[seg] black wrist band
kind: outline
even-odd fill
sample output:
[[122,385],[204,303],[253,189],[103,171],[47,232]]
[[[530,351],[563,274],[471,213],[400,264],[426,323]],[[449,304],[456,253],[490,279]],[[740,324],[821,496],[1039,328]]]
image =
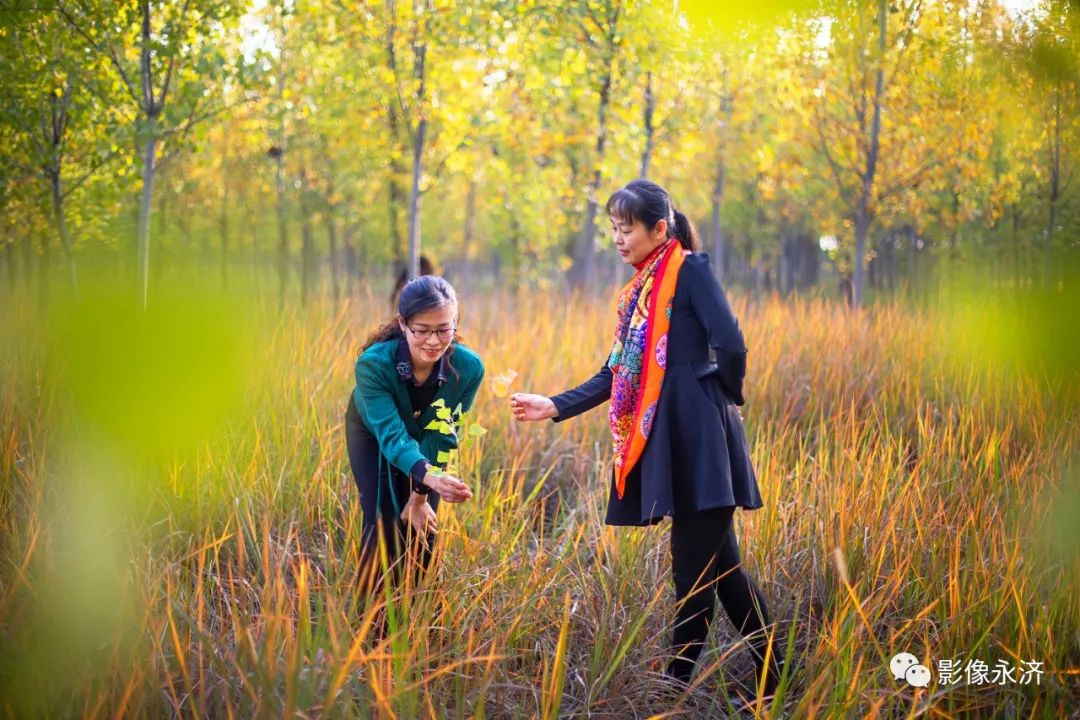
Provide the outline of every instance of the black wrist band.
[[410,474],[413,493],[414,492],[421,495],[426,495],[431,492],[431,488],[425,484],[423,480],[427,473],[430,466],[428,462],[424,460],[420,460],[412,467]]

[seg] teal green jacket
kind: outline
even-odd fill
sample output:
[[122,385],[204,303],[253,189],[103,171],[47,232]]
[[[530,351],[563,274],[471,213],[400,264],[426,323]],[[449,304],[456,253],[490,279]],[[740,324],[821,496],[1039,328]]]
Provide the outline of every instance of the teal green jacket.
[[[430,406],[414,419],[406,383],[398,379],[397,356],[398,338],[374,344],[361,353],[355,365],[356,386],[353,394],[357,410],[364,424],[376,439],[383,457],[392,465],[408,475],[417,461],[424,460],[437,465],[438,452],[457,448],[458,438],[425,428],[436,416],[436,409]],[[479,355],[460,343],[454,345],[446,380],[437,391],[434,400],[443,399],[448,409],[455,410],[460,403],[463,413],[470,409],[484,376],[484,367]]]

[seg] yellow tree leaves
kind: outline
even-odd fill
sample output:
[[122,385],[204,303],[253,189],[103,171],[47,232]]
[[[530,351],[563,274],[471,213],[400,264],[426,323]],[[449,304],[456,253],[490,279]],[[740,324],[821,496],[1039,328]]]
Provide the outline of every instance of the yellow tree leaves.
[[[183,109],[221,98],[225,109],[162,138],[166,156],[181,147],[195,150],[188,163],[172,159],[154,200],[167,207],[197,210],[167,223],[189,222],[194,235],[212,233],[231,214],[256,224],[236,242],[256,244],[264,225],[276,240],[277,159],[282,160],[287,251],[295,251],[301,185],[309,192],[316,245],[329,248],[331,219],[368,262],[390,261],[413,160],[413,133],[423,118],[427,132],[420,159],[423,247],[441,258],[500,263],[501,272],[536,283],[567,268],[588,195],[600,202],[617,186],[638,175],[649,152],[648,176],[668,187],[710,246],[718,233],[749,263],[773,261],[786,232],[837,235],[838,253],[852,253],[852,219],[867,168],[876,69],[884,74],[875,176],[866,204],[874,235],[908,224],[935,236],[952,235],[957,228],[991,228],[1021,204],[1031,216],[1047,202],[1054,175],[1047,158],[1058,144],[1061,207],[1073,207],[1076,183],[1067,183],[1078,147],[1076,84],[1067,74],[1072,20],[1055,3],[1023,20],[996,4],[945,0],[890,5],[885,53],[877,47],[876,5],[861,2],[722,4],[691,1],[627,3],[616,0],[450,3],[280,0],[252,5],[240,26],[243,34],[214,33],[214,49],[175,76],[185,89]],[[138,164],[128,103],[95,101],[93,132],[78,131],[78,169],[102,162],[112,187],[95,186],[102,222],[121,222]],[[5,72],[7,96],[63,85],[72,68],[39,64]],[[109,57],[91,54],[82,70],[93,80],[93,95],[113,99],[129,94]],[[118,27],[129,18],[131,7],[85,3]],[[27,144],[10,122],[3,135],[13,164]],[[423,74],[415,66],[414,43],[427,44]],[[139,49],[125,46],[120,62],[132,68]],[[168,2],[160,18],[163,28],[178,5]],[[89,38],[100,39],[110,28],[93,24]],[[249,59],[243,68],[225,61],[236,54]],[[19,212],[38,212],[28,200],[18,202]],[[646,120],[646,96],[656,107]]]

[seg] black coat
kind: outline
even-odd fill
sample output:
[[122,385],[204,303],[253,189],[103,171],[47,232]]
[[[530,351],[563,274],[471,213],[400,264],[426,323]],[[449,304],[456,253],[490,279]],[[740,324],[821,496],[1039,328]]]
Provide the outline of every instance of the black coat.
[[[738,323],[710,267],[708,254],[696,253],[685,257],[674,296],[668,336],[667,363],[654,423],[642,455],[627,476],[623,498],[617,498],[612,469],[607,525],[650,525],[673,513],[737,506],[752,510],[762,505],[742,421],[736,406],[744,403],[742,388],[746,364],[746,348]],[[610,399],[613,375],[606,364],[587,382],[552,398],[559,412],[556,422],[576,416]]]

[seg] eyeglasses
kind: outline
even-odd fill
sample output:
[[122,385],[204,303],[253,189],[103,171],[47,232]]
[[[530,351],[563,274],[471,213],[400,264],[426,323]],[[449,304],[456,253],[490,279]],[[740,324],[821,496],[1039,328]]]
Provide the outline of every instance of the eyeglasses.
[[425,341],[434,334],[437,336],[440,341],[446,341],[452,338],[457,328],[453,326],[448,328],[434,329],[425,329],[419,330],[406,326],[415,338]]

